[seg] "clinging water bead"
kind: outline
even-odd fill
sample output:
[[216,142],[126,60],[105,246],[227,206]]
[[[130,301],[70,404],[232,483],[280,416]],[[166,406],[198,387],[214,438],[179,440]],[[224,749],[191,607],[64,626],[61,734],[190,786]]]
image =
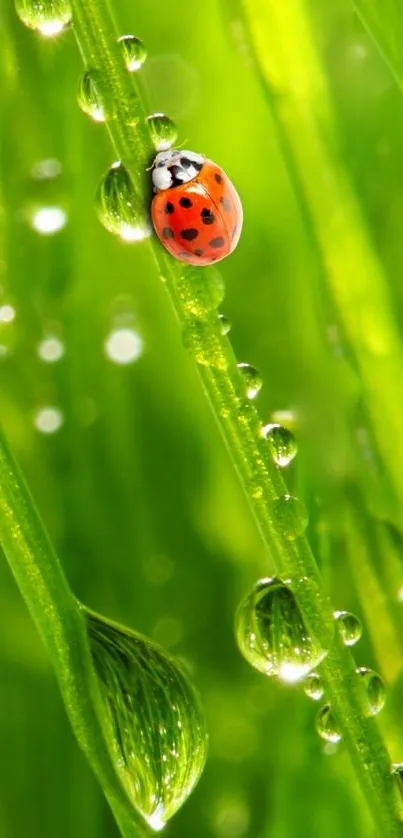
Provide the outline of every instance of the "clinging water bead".
[[60,34],[71,22],[72,14],[71,6],[69,0],[15,0],[15,6],[17,14],[22,22],[28,27],[38,32],[44,37],[51,38]]
[[316,719],[316,728],[318,733],[321,738],[328,742],[336,744],[341,741],[342,735],[332,710],[330,704],[326,704],[319,709]]
[[[162,244],[176,259],[193,265],[204,266],[220,261],[232,252],[238,243],[242,227],[243,214],[240,199],[233,185],[222,169],[202,155],[187,150],[171,150],[158,153],[152,165],[152,182],[155,195],[152,201],[151,211],[154,228]],[[148,118],[152,138],[157,148],[169,148],[171,142],[161,130],[157,117],[162,120],[163,115],[157,115]]]
[[359,667],[356,671],[358,676],[361,678],[365,689],[367,704],[367,713],[372,716],[377,715],[384,707],[386,696],[386,692],[385,685],[381,677],[374,671],[365,667]]
[[132,35],[124,35],[119,38],[118,42],[121,46],[124,61],[126,68],[130,72],[135,72],[139,70],[147,58],[147,51],[142,41],[138,38]]
[[359,618],[350,612],[346,611],[337,611],[333,613],[337,623],[340,635],[345,646],[353,646],[360,640],[362,632],[362,626]]
[[289,465],[295,457],[297,452],[297,444],[293,433],[289,430],[279,424],[272,423],[267,425],[262,428],[262,434],[269,442],[272,448],[274,461],[279,467],[283,468]]

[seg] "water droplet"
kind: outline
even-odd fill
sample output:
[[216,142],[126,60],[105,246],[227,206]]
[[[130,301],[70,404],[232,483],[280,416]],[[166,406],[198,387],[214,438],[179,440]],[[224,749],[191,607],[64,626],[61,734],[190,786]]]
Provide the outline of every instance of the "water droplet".
[[220,322],[221,330],[222,335],[226,335],[230,332],[231,328],[231,323],[229,319],[224,315],[219,313],[218,318]]
[[84,72],[79,81],[77,96],[78,103],[81,110],[92,118],[96,122],[103,122],[108,121],[113,118],[115,114],[112,96],[109,90],[107,89],[101,73],[95,69],[91,69]]
[[306,508],[299,499],[287,494],[277,499],[272,506],[274,520],[277,527],[286,539],[293,540],[304,534],[308,521],[308,516]]
[[396,779],[399,791],[403,797],[403,763],[394,763],[391,768],[392,776]]
[[220,273],[213,267],[203,269],[188,267],[181,276],[177,279],[177,289],[180,300],[186,310],[197,317],[202,317],[206,314],[217,309],[224,297],[225,293],[225,287],[223,279]]
[[43,361],[51,363],[56,362],[62,358],[64,354],[64,345],[58,338],[49,336],[41,341],[38,346],[38,355]]
[[332,711],[330,704],[326,704],[319,709],[316,719],[316,728],[319,736],[327,742],[336,743],[340,742],[342,736]]
[[54,433],[60,429],[63,423],[63,414],[58,408],[50,406],[46,406],[37,411],[34,417],[34,425],[39,432],[46,434],[50,434]]
[[327,654],[315,637],[301,612],[293,592],[288,584],[277,578],[266,578],[257,582],[251,592],[243,598],[236,615],[236,636],[240,650],[248,662],[261,672],[269,676],[277,676],[281,681],[293,683],[300,680],[313,670]]
[[238,363],[237,366],[243,376],[245,388],[245,394],[248,399],[252,400],[256,398],[260,391],[263,383],[259,371],[252,366],[246,363]]
[[153,829],[160,830],[186,800],[202,773],[206,756],[206,737],[204,716],[198,696],[178,664],[153,642],[133,631],[109,622],[99,616],[86,611],[90,646],[112,735],[116,769],[131,801]]
[[125,242],[138,242],[151,235],[151,228],[135,190],[130,174],[121,162],[116,162],[110,168],[99,185],[96,198],[98,216],[105,229],[117,235]]
[[374,671],[365,667],[359,667],[356,671],[361,678],[365,688],[369,715],[373,716],[378,714],[384,707],[386,696],[386,692],[385,685],[381,677]]
[[121,365],[126,365],[132,363],[142,355],[143,349],[143,341],[140,335],[132,329],[126,328],[114,329],[108,336],[105,342],[104,347],[105,353],[109,359]]
[[360,640],[362,632],[362,626],[360,620],[353,613],[346,611],[336,611],[334,614],[342,640],[345,646],[353,646]]
[[33,229],[38,233],[42,235],[53,235],[63,229],[67,223],[67,214],[63,208],[58,206],[44,206],[33,209],[30,219],[30,223]]
[[14,307],[9,304],[5,304],[0,307],[0,323],[4,323],[6,324],[10,323],[15,319],[16,313]]
[[157,151],[162,151],[170,149],[173,144],[176,140],[178,135],[175,124],[167,115],[160,113],[156,113],[147,117],[146,122],[149,128],[151,139]]
[[72,13],[69,0],[15,0],[15,5],[16,11],[21,21],[28,27],[39,32],[43,37],[54,37],[61,33],[71,21]]
[[268,424],[262,428],[262,434],[271,444],[273,452],[273,458],[276,464],[281,467],[285,467],[289,465],[297,454],[297,446],[295,438],[292,432],[286,428],[278,424]]
[[[222,371],[226,371],[229,363],[227,355],[222,349],[219,341],[212,339],[208,325],[205,320],[195,316],[192,320],[192,322],[186,323],[182,331],[182,339],[183,345],[192,355],[197,363],[206,366],[210,366]],[[222,412],[225,417],[227,414]]]
[[123,35],[118,40],[122,49],[123,57],[126,68],[129,72],[135,72],[140,69],[147,57],[147,51],[142,41],[138,38],[132,35]]
[[316,672],[312,672],[305,680],[303,684],[303,688],[306,695],[313,700],[316,701],[320,700],[323,696],[324,690],[320,677]]

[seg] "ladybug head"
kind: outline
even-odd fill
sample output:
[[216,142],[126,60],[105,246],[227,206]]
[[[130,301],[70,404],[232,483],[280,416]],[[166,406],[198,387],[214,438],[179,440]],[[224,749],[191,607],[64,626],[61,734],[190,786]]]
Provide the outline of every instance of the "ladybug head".
[[178,186],[195,178],[200,171],[204,163],[205,159],[203,156],[190,151],[182,150],[171,150],[158,153],[154,161],[152,168],[152,179],[154,191],[157,192]]

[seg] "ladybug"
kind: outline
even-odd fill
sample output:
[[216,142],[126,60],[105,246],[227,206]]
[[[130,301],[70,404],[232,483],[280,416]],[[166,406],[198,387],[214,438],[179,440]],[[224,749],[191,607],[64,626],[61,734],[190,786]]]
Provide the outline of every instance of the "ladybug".
[[183,150],[171,150],[158,153],[151,168],[154,194],[151,207],[152,221],[157,234],[164,247],[176,258],[189,264],[203,266],[222,260],[234,250],[239,240],[242,227],[243,214],[240,199],[232,183],[223,171],[213,162],[196,153]]

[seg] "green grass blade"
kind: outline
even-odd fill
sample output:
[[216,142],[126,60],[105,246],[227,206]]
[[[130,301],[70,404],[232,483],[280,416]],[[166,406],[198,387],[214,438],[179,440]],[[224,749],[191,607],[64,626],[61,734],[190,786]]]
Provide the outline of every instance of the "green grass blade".
[[374,40],[397,81],[399,86],[403,88],[403,9],[399,0],[387,0],[381,3],[377,0],[352,0],[362,22]]

